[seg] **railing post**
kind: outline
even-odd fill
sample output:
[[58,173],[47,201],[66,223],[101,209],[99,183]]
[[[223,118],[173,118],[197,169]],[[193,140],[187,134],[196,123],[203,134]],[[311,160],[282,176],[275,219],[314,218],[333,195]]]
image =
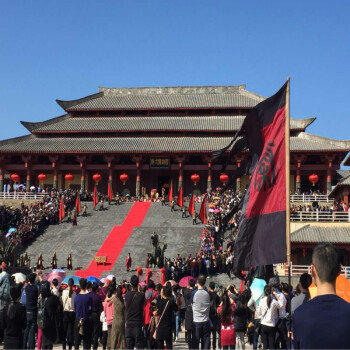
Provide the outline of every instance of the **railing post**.
[[350,222],[350,210],[348,208],[348,222]]
[[305,194],[303,193],[302,197],[303,195],[303,202],[305,202]]
[[299,214],[299,221],[302,221],[302,213],[304,212],[300,211]]
[[319,211],[320,210],[316,209],[316,222],[320,221],[319,220]]

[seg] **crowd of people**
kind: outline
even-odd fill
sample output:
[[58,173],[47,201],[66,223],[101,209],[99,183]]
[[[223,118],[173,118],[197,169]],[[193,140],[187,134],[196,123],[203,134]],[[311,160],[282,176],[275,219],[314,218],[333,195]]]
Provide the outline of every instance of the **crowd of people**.
[[[205,195],[208,203],[207,222],[204,226],[200,239],[200,246],[198,251],[188,256],[181,256],[179,255],[175,258],[166,260],[166,273],[171,276],[176,281],[180,280],[182,276],[196,276],[203,274],[209,277],[217,273],[227,273],[230,278],[231,274],[233,257],[232,245],[237,234],[240,215],[240,210],[235,213],[224,231],[223,224],[223,219],[231,210],[235,206],[240,202],[242,195],[241,191],[235,192],[230,190],[222,191],[218,187],[215,191],[211,191],[201,196],[195,197],[195,202],[202,203]],[[187,217],[185,213],[187,209],[184,205],[182,209],[183,217]],[[225,238],[225,232],[230,233]],[[196,216],[196,211],[193,216]]]
[[64,211],[68,212],[74,209],[76,197],[77,193],[72,191],[58,192],[55,191],[48,193],[40,200],[28,206],[21,204],[20,208],[0,206],[0,229],[3,235],[10,240],[11,240],[14,245],[19,244],[23,244],[27,241],[33,238],[40,233],[49,225],[57,224],[59,221],[59,216],[60,200],[63,196]]
[[[89,282],[82,277],[76,286],[73,279],[69,279],[68,284],[60,287],[56,279],[50,283],[41,279],[40,273],[29,273],[25,285],[16,283],[7,272],[7,267],[0,275],[0,320],[4,349],[52,349],[54,344],[60,344],[65,349],[77,349],[82,345],[84,349],[118,349],[164,349],[172,349],[174,343],[178,344],[180,330],[185,331],[185,339],[188,349],[217,349],[245,349],[247,341],[253,344],[253,349],[258,349],[261,342],[264,349],[288,349],[292,340],[295,349],[316,348],[348,348],[350,304],[336,295],[335,284],[340,271],[340,259],[336,248],[328,243],[321,243],[313,251],[311,275],[303,274],[295,291],[276,276],[269,279],[260,296],[256,298],[249,288],[239,291],[231,284],[225,288],[212,282],[207,285],[206,276],[200,274],[197,279],[190,279],[187,286],[183,288],[169,281],[162,285],[149,280],[147,285],[141,286],[137,276],[133,275],[129,282],[117,283],[115,277],[108,279],[104,285]],[[313,278],[318,288],[318,296],[312,299],[308,289]]]

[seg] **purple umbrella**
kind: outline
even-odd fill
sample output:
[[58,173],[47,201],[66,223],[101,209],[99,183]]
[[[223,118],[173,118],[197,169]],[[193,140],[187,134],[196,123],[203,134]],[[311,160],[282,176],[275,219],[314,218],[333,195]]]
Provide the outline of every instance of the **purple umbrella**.
[[219,213],[221,211],[219,209],[215,209],[214,212],[215,213]]
[[207,211],[211,212],[215,212],[215,210],[214,209],[210,209]]

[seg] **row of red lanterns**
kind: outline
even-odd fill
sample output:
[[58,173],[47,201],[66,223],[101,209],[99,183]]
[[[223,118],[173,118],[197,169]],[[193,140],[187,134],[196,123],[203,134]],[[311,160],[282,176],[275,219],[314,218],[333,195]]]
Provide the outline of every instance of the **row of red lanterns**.
[[[11,174],[10,178],[16,185],[19,181],[20,183],[20,176],[16,173],[12,174]],[[102,181],[102,176],[99,174],[97,173],[92,176],[93,181],[97,184]],[[69,184],[70,183],[74,181],[74,176],[71,174],[69,173],[65,175],[65,182],[66,180]],[[38,176],[38,180],[42,183],[46,181],[47,179],[47,175],[43,173],[40,173]],[[127,174],[124,173],[120,175],[120,179],[123,183],[124,186],[126,181],[128,181],[129,177]]]
[[[311,174],[309,177],[309,181],[311,182],[314,187],[319,180],[319,178],[317,174]],[[16,184],[16,183],[20,182],[20,176],[16,173],[10,175],[10,177],[12,181]],[[102,176],[97,173],[93,175],[93,181],[97,184],[102,181]],[[200,180],[200,176],[197,174],[193,174],[191,177],[191,181],[193,182],[195,186]],[[221,174],[220,176],[220,180],[224,185],[228,182],[229,178],[227,174]],[[124,173],[120,175],[120,180],[122,181],[123,185],[129,180],[129,176],[125,173]],[[65,180],[69,183],[73,182],[75,177],[71,174],[69,173],[65,175]],[[42,173],[38,175],[38,179],[41,183],[46,182],[47,178],[46,174]]]

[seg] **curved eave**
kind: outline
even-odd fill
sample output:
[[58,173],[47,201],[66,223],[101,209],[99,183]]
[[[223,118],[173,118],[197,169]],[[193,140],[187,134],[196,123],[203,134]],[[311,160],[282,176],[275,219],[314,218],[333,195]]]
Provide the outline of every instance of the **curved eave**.
[[26,129],[32,133],[38,132],[39,134],[41,131],[37,129],[39,129],[47,125],[55,124],[56,123],[68,118],[69,116],[69,114],[65,114],[60,116],[45,120],[46,121],[38,122],[32,122],[20,121],[20,122]]
[[74,106],[87,101],[103,96],[103,92],[97,92],[99,93],[92,94],[82,98],[74,100],[68,100],[68,101],[56,99],[56,101],[59,105],[61,107],[66,111],[70,109]]

